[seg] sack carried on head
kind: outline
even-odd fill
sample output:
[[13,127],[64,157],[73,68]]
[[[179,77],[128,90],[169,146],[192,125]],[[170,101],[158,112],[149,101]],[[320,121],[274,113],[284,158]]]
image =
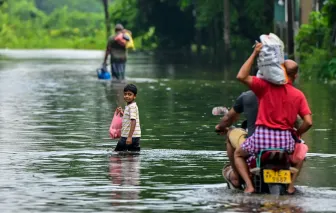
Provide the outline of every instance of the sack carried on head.
[[272,33],[268,35],[261,35],[260,40],[263,45],[258,57],[257,62],[259,70],[257,73],[257,77],[261,78],[274,84],[281,85],[288,83],[288,77],[284,65],[284,44],[279,37]]

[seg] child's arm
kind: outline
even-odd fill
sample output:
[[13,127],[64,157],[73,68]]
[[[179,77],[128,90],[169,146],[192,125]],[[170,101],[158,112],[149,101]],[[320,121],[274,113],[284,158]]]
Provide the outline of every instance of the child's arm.
[[131,119],[131,124],[130,129],[127,140],[126,139],[126,144],[132,144],[132,138],[135,128],[136,124],[136,120],[135,119]]

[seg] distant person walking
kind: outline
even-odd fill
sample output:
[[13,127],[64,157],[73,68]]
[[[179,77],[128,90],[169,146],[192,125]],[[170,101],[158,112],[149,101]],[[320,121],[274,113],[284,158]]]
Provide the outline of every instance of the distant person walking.
[[131,32],[125,29],[124,29],[123,25],[119,24],[118,23],[115,27],[115,35],[111,36],[108,40],[104,59],[103,64],[104,67],[106,67],[106,62],[109,54],[111,55],[110,59],[111,65],[111,70],[112,78],[115,78],[119,80],[124,80],[125,78],[125,70],[127,58],[127,42],[132,40],[131,36]]

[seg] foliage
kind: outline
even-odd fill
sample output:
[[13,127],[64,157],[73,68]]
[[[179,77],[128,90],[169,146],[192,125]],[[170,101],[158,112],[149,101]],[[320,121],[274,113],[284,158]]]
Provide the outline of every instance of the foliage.
[[[224,7],[223,0],[214,0],[210,1],[198,0],[138,0],[139,20],[142,20],[140,25],[145,27],[154,26],[158,42],[158,46],[162,49],[170,49],[183,48],[188,49],[196,44],[208,51],[215,53],[223,49]],[[230,0],[230,6],[231,46],[235,50],[248,49],[248,51],[258,36],[263,33],[272,31],[273,27],[273,19],[268,17],[273,17],[273,2],[265,0],[250,1],[246,0],[234,1]],[[240,53],[240,58],[245,56]]]
[[144,29],[155,28],[155,33],[157,42],[157,46],[161,49],[177,49],[189,48],[194,36],[194,23],[191,9],[187,9],[183,10],[178,6],[178,0],[163,0],[159,1],[155,0],[138,0],[137,3],[138,13],[137,17],[138,21],[137,25],[140,26]]
[[303,73],[310,76],[316,73],[317,76],[321,78],[336,78],[336,65],[335,61],[336,59],[335,42],[333,37],[333,33],[335,33],[336,16],[335,17],[336,9],[336,0],[329,0],[322,9],[322,12],[312,12],[310,15],[309,24],[302,25],[296,39],[297,51],[301,61]]
[[[0,48],[70,48],[93,49],[104,49],[106,45],[106,39],[103,10],[100,0],[71,0],[61,0],[57,1],[51,0],[18,0],[14,2],[10,1],[4,2],[0,7],[0,34],[1,38],[0,43]],[[113,15],[111,19],[111,23],[121,22],[126,26],[132,29],[136,46],[148,44],[149,48],[155,47],[151,42],[148,42],[149,37],[153,36],[154,29],[143,30],[136,33],[135,21],[137,13],[135,7],[131,7],[127,4],[135,4],[135,0],[115,0],[111,5],[110,10]],[[85,10],[83,11],[76,10],[77,8]],[[144,35],[139,35],[140,32]]]
[[[121,23],[132,31],[137,49],[156,49],[173,50],[180,49],[189,51],[194,46],[201,47],[202,50],[216,54],[223,49],[224,7],[223,0],[214,0],[210,1],[196,0],[112,0],[109,8],[111,25]],[[5,2],[0,8],[1,12],[0,17],[1,24],[0,31],[1,38],[0,47],[17,48],[90,48],[101,49],[105,47],[106,40],[103,8],[101,0],[18,0],[14,1],[0,0]],[[249,51],[254,41],[260,34],[272,31],[273,21],[269,17],[273,16],[273,2],[265,0],[250,1],[246,0],[234,1],[230,0],[230,22],[231,46],[234,50],[238,49],[245,49]],[[237,57],[245,57],[240,50]]]
[[61,8],[65,5],[68,7],[69,11],[73,11],[92,12],[103,13],[103,9],[102,7],[101,0],[82,0],[78,1],[74,0],[35,0],[36,6],[39,9],[43,11],[48,14],[52,13],[55,9],[59,9]]
[[296,38],[296,43],[300,57],[303,60],[312,53],[315,48],[322,48],[324,45],[324,41],[329,38],[329,33],[330,29],[328,29],[327,20],[320,12],[311,12],[309,20],[309,24],[305,24],[300,27],[300,30]]
[[322,76],[329,79],[335,79],[336,77],[336,58],[331,59],[328,63],[329,64],[326,64],[323,70],[324,71],[321,76]]
[[0,29],[0,35],[2,38],[0,41],[0,46],[7,48],[43,48],[47,47],[52,48],[60,48],[64,47],[77,48],[93,48],[97,46],[103,47],[101,41],[94,38],[104,38],[102,19],[98,14],[87,14],[76,11],[70,13],[67,7],[65,7],[55,10],[49,15],[36,8],[33,1],[27,1],[21,0],[14,3],[5,3],[1,8],[0,21],[3,23]]

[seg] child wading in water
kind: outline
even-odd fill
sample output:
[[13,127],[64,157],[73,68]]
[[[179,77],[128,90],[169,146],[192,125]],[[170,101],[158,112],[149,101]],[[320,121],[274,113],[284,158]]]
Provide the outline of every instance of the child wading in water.
[[137,90],[136,86],[132,84],[127,84],[124,89],[124,99],[127,104],[124,111],[121,107],[117,107],[117,111],[120,112],[123,116],[121,133],[121,137],[119,140],[115,149],[115,151],[140,151],[140,141],[141,133],[139,115],[138,107],[135,100],[137,94]]

